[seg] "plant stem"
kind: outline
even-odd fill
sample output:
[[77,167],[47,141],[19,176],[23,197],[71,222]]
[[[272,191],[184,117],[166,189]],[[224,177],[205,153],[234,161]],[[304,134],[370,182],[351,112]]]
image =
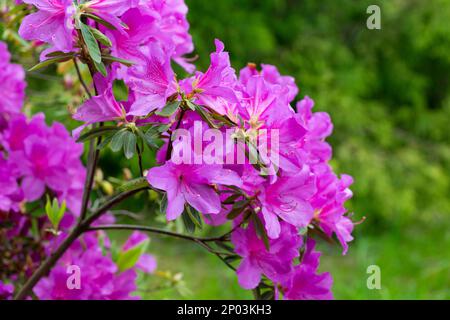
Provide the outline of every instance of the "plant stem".
[[132,225],[126,225],[116,224],[114,225],[106,225],[90,227],[87,231],[108,230],[130,230],[147,232],[157,234],[165,235],[194,242],[206,249],[210,252],[214,254],[225,263],[228,267],[234,271],[236,271],[235,267],[233,266],[222,257],[222,253],[216,251],[207,243],[209,242],[222,241],[229,233],[226,234],[219,237],[204,238],[196,237],[178,233],[160,229],[146,226]]
[[73,60],[77,74],[78,77],[80,82],[86,93],[89,97],[90,98],[92,98],[92,95],[90,91],[83,78],[82,77],[81,73],[77,60],[74,58]]
[[174,237],[195,242],[211,242],[223,240],[223,236],[207,238],[202,238],[183,234],[165,230],[147,226],[134,225],[120,224],[114,224],[112,225],[105,225],[90,227],[87,231],[106,230],[130,230],[147,232],[157,234],[165,235]]
[[[166,161],[170,160],[173,147],[172,140],[172,136],[173,132],[172,131],[169,137],[168,146],[166,154]],[[175,130],[179,129],[180,126],[185,113],[185,109],[182,109],[180,113],[179,117]]]

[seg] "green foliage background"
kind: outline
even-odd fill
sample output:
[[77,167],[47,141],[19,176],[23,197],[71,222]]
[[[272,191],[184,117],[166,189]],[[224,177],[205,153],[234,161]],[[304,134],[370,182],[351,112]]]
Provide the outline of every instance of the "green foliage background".
[[[336,127],[330,141],[334,149],[333,166],[337,172],[350,174],[355,178],[354,195],[348,206],[358,220],[366,216],[366,221],[355,229],[355,240],[347,256],[341,256],[340,248],[323,245],[322,270],[331,272],[335,278],[334,292],[337,299],[450,299],[450,89],[449,77],[450,71],[450,1],[397,0],[383,1],[368,0],[348,1],[324,0],[217,0],[213,1],[185,0],[190,8],[189,19],[201,70],[207,68],[215,37],[224,41],[234,66],[238,70],[249,62],[274,64],[285,74],[294,76],[301,91],[298,98],[308,95],[316,101],[316,111],[328,111]],[[251,298],[251,294],[240,289],[234,274],[217,259],[191,244],[162,238],[154,238],[150,248],[159,260],[160,269],[183,273],[187,290],[172,290],[146,290],[154,285],[154,279],[142,279],[144,296],[148,298],[192,298],[215,299]],[[55,77],[54,69],[42,74],[31,74],[28,78],[30,99],[27,112],[46,111],[49,120],[62,120],[67,118],[66,104],[74,104],[73,99]],[[366,29],[366,9],[371,3],[381,6],[382,30]],[[381,267],[382,290],[369,290],[366,285],[367,267],[375,264]],[[102,161],[109,175],[119,172],[119,162],[108,155]],[[22,51],[19,62],[32,65],[35,60]],[[7,40],[19,47],[13,35],[6,35]],[[77,125],[63,120],[72,128]]]

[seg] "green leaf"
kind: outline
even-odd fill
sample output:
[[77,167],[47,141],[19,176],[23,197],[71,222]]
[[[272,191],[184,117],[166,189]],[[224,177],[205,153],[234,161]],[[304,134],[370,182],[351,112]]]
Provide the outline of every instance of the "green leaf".
[[149,148],[157,148],[160,146],[158,145],[159,139],[159,133],[155,128],[151,127],[152,128],[149,128],[145,134],[138,128],[137,127],[137,131],[142,140],[146,143]]
[[134,179],[125,183],[118,188],[118,191],[122,192],[136,190],[145,187],[149,186],[147,179],[145,177],[141,177],[141,178]]
[[117,57],[111,56],[102,56],[102,58],[104,61],[113,62],[117,62],[122,64],[128,67],[134,66],[135,62],[129,60],[123,59]]
[[54,232],[58,230],[59,224],[63,217],[66,210],[66,203],[64,200],[60,206],[57,199],[55,197],[52,202],[51,200],[50,202],[50,198],[47,197],[47,201],[45,206],[45,210],[48,218],[52,224]]
[[120,128],[116,126],[100,126],[102,127],[98,127],[94,128],[83,134],[77,139],[77,142],[83,142],[96,138],[100,136],[104,136],[106,134],[118,131]]
[[55,63],[64,62],[72,59],[73,57],[73,55],[64,55],[66,56],[61,56],[49,59],[41,62],[34,66],[28,70],[30,72],[38,70],[53,64]]
[[116,100],[117,101],[127,101],[129,97],[129,90],[124,81],[122,80],[114,80],[113,85],[113,93]]
[[126,133],[124,137],[124,152],[125,156],[127,159],[131,159],[134,155],[136,151],[136,137],[133,132],[129,131],[126,131]]
[[259,239],[260,239],[263,241],[267,251],[271,250],[270,249],[270,245],[268,237],[264,226],[260,219],[256,216],[258,215],[252,215],[252,217],[257,235]]
[[167,195],[167,193],[163,193],[162,197],[160,201],[160,212],[164,214],[165,212],[166,214],[168,204]]
[[117,265],[119,269],[120,273],[121,272],[125,271],[135,266],[139,259],[146,251],[149,244],[149,240],[145,240],[129,250],[120,252],[117,259]]
[[110,145],[110,147],[113,152],[117,152],[122,149],[124,143],[124,139],[127,131],[127,129],[122,129],[113,136]]
[[189,217],[195,225],[197,227],[200,229],[202,229],[203,225],[203,221],[199,212],[190,206],[186,206],[186,210]]
[[194,233],[196,228],[196,226],[194,222],[192,220],[186,209],[185,209],[182,214],[182,220],[186,230],[189,233]]
[[84,42],[86,45],[90,56],[95,63],[100,64],[102,61],[101,53],[98,44],[94,35],[91,30],[87,25],[83,23],[79,23],[79,25],[82,35]]
[[273,290],[269,290],[265,292],[261,295],[261,300],[274,300],[274,292]]
[[212,118],[211,117],[201,106],[195,105],[194,104],[195,110],[201,117],[204,121],[208,123],[209,127],[212,128],[218,129],[219,127],[214,123]]
[[222,241],[215,241],[216,245],[221,248],[231,253],[234,253],[234,249],[233,248]]
[[178,109],[181,103],[180,101],[175,101],[166,105],[163,109],[156,112],[154,113],[157,115],[164,117],[169,117],[173,115]]
[[190,101],[188,100],[185,101],[185,102],[188,107],[193,111],[195,111],[197,107],[197,105],[196,105]]
[[93,14],[89,13],[83,13],[82,16],[84,16],[93,20],[101,24],[111,30],[117,30],[115,26],[103,19]]
[[95,61],[94,60],[94,64],[97,71],[100,72],[105,78],[107,75],[107,71],[105,66],[103,62],[98,63]]
[[241,197],[243,196],[240,194],[234,194],[225,199],[222,203],[228,205],[236,203],[236,200]]
[[240,259],[241,257],[237,255],[230,255],[232,256],[228,256],[224,258],[225,261],[229,263],[231,263]]
[[91,27],[89,27],[91,31],[95,38],[96,39],[102,44],[108,47],[112,47],[112,43],[110,39],[104,34],[99,30]]
[[75,53],[71,52],[70,53],[66,53],[61,51],[53,51],[55,52],[51,52],[45,55],[45,56],[50,58],[57,57],[69,56],[74,57],[75,55]]
[[113,137],[113,136],[111,133],[110,135],[103,137],[103,139],[99,145],[98,145],[96,149],[99,150],[101,150],[107,146],[111,141]]

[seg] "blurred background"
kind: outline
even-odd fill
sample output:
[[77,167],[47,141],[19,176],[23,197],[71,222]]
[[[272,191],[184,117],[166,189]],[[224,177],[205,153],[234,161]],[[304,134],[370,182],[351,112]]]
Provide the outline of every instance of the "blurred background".
[[[315,111],[327,111],[332,117],[335,128],[333,136],[329,139],[334,151],[333,167],[337,173],[348,173],[354,177],[354,197],[347,205],[357,221],[366,216],[365,222],[357,226],[354,233],[355,238],[347,255],[342,257],[340,247],[321,244],[323,252],[321,270],[331,272],[334,278],[334,293],[336,299],[450,299],[450,66],[450,1],[395,0],[383,1],[369,0],[347,1],[325,0],[220,0],[214,1],[186,0],[200,71],[207,68],[215,37],[224,41],[236,71],[249,62],[275,64],[282,74],[294,76],[300,89],[299,99],[307,94],[316,101]],[[159,264],[158,277],[142,279],[141,295],[147,298],[229,299],[252,298],[252,294],[239,288],[235,274],[225,267],[220,260],[192,244],[164,238],[153,237],[150,251],[157,257]],[[67,121],[67,108],[78,103],[56,73],[66,74],[63,64],[58,70],[52,69],[39,73],[28,74],[28,94],[27,113],[45,111],[49,122],[53,120],[64,121],[71,129],[78,125]],[[14,58],[29,67],[36,62],[36,55],[27,55],[26,45],[10,30],[2,30],[3,38],[15,49]],[[367,7],[373,4],[380,5],[382,30],[367,30]],[[118,155],[109,154],[102,157],[105,176],[121,175]],[[366,283],[370,264],[381,268],[381,290],[368,290]],[[153,207],[144,200],[124,207],[147,213]],[[158,278],[176,279],[178,286],[169,286]],[[145,161],[151,166],[151,155]],[[151,217],[161,222],[161,216]]]

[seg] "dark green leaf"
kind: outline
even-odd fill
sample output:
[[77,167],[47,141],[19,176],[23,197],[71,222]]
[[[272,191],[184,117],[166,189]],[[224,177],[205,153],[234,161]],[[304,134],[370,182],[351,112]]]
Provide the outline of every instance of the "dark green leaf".
[[100,126],[102,127],[98,127],[94,128],[87,132],[81,135],[77,140],[77,142],[84,142],[100,136],[120,130],[120,128],[116,126]]
[[94,61],[94,64],[97,71],[100,72],[105,78],[107,75],[107,71],[105,66],[103,62],[98,63]]
[[214,122],[210,115],[200,106],[194,104],[195,110],[201,117],[204,121],[208,123],[209,127],[212,128],[218,129],[219,128]]
[[269,290],[261,294],[261,300],[273,300],[274,298],[274,292],[273,290]]
[[91,30],[87,25],[83,23],[79,23],[79,25],[83,38],[84,42],[86,45],[90,56],[95,63],[100,64],[102,60],[101,53],[98,44],[94,35]]
[[101,58],[105,61],[112,62],[117,62],[122,64],[128,67],[130,67],[136,63],[134,62],[129,60],[123,59],[117,57],[109,56],[104,56]]
[[72,59],[74,57],[71,55],[64,55],[66,56],[62,56],[49,59],[39,63],[28,70],[29,72],[34,71],[48,66],[55,63],[64,62]]
[[112,43],[110,39],[104,34],[99,30],[91,27],[89,27],[91,31],[95,38],[96,39],[102,44],[108,47],[112,47]]
[[257,215],[252,215],[252,217],[257,235],[259,239],[260,239],[263,241],[267,251],[271,250],[270,249],[270,245],[268,237],[264,226],[260,219],[259,219]]
[[196,228],[195,224],[192,220],[188,213],[187,214],[187,210],[185,209],[182,214],[182,220],[186,230],[189,233],[194,233]]
[[181,103],[180,101],[176,101],[168,104],[161,110],[157,111],[156,114],[157,115],[164,117],[169,117],[173,115],[178,109]]
[[124,137],[124,152],[125,156],[127,159],[131,159],[134,155],[136,152],[136,137],[133,132],[129,131],[126,131],[126,133]]
[[167,194],[165,193],[164,192],[160,201],[160,212],[164,214],[165,212],[166,214],[168,202],[167,198]]
[[241,257],[237,255],[230,255],[232,256],[228,256],[224,258],[225,261],[229,263],[231,263],[240,259]]
[[122,129],[114,135],[111,141],[110,146],[110,147],[113,152],[117,152],[122,149],[124,143],[124,139],[127,131],[127,129]]
[[231,253],[234,253],[234,249],[233,248],[222,241],[215,241],[216,245],[221,248]]
[[107,146],[111,141],[113,137],[113,136],[111,133],[110,135],[103,137],[103,138],[101,142],[97,147],[97,150],[101,150]]
[[230,204],[234,204],[238,198],[242,197],[242,195],[240,194],[234,194],[225,199],[222,203],[225,204],[229,205]]
[[186,209],[187,213],[197,228],[202,229],[203,225],[203,221],[199,212],[190,206],[188,205],[187,204]]
[[115,26],[114,26],[110,23],[103,19],[93,14],[89,13],[84,13],[81,15],[89,18],[101,24],[111,30],[117,30]]

